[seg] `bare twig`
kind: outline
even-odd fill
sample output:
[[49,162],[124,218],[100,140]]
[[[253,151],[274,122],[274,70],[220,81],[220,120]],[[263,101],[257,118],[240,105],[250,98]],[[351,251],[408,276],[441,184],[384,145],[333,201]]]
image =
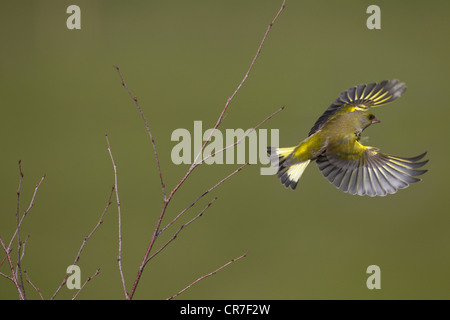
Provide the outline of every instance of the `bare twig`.
[[[23,213],[22,217],[20,217],[20,196],[24,174],[23,175],[21,164],[20,159],[18,163],[19,169],[19,185],[16,194],[17,194],[16,217],[16,228],[14,233],[9,243],[7,249],[3,241],[1,238],[2,245],[6,254],[5,258],[0,262],[0,267],[7,258],[10,265],[12,273],[12,280],[18,288],[20,299],[26,299],[25,293],[25,289],[23,283],[21,263],[25,253],[25,245],[28,238],[23,242],[20,237],[20,228],[26,216],[34,205],[35,198],[38,190],[46,175],[43,175],[40,181],[36,184],[34,192],[32,198],[28,207]],[[17,235],[17,256],[16,269],[15,271],[11,261],[11,247],[14,240]],[[10,277],[4,275],[8,278]]]
[[217,269],[212,272],[202,276],[174,295],[167,298],[167,300],[171,300],[176,297],[178,296],[194,285],[198,283],[200,281],[206,278],[215,274],[219,271],[225,268],[231,264],[245,257],[247,257],[246,256],[248,252],[247,252],[242,255],[236,258],[229,261],[229,262]]
[[20,176],[19,185],[17,192],[17,196],[16,217],[16,222],[18,226],[19,224],[19,211],[20,195],[23,178],[24,177],[21,166],[21,160],[19,160],[18,164],[19,168],[19,172]]
[[[208,138],[207,138],[200,151],[195,158],[190,168],[176,186],[173,188],[168,197],[166,195],[160,167],[158,161],[158,168],[161,180],[161,184],[163,188],[164,202],[156,226],[149,244],[143,258],[134,282],[129,294],[125,293],[128,299],[132,299],[135,292],[145,266],[148,262],[148,258],[158,235],[163,218],[171,199],[177,191],[186,180],[195,168],[199,165],[198,160],[206,146],[211,140],[212,136],[221,123],[230,103],[246,81],[260,53],[268,35],[273,25],[285,7],[285,2],[284,0],[281,6],[274,18],[267,28],[267,29],[255,55],[248,69],[243,78],[233,93],[228,99],[217,121]],[[152,141],[155,157],[158,158],[154,141],[142,111],[137,101],[137,99],[128,88],[123,77],[119,72],[119,68],[115,66],[116,69],[119,73],[123,85],[132,99],[133,99],[140,112],[145,122],[146,128]]]
[[9,279],[12,280],[16,287],[18,291],[20,300],[24,300],[25,298],[18,282],[16,273],[14,269],[14,267],[11,260],[10,251],[11,250],[7,249],[4,243],[2,238],[0,236],[0,242],[6,255],[7,260],[8,260],[12,276],[11,277],[5,276]]
[[140,113],[142,118],[144,121],[147,132],[152,143],[154,154],[156,161],[160,177],[160,181],[163,195],[163,200],[166,201],[166,197],[165,186],[163,179],[162,172],[160,166],[159,158],[157,153],[155,141],[149,127],[148,122],[138,102],[138,100],[136,96],[134,96],[127,86],[121,73],[118,66],[114,66],[114,67],[118,73],[120,78],[122,82],[123,87],[124,87],[134,102]]
[[[192,207],[202,198],[216,188],[221,184],[227,180],[240,171],[250,163],[246,163],[221,180],[216,184],[215,185],[204,192],[196,199],[189,205],[184,209],[170,222],[162,229],[161,230],[158,235],[162,233],[163,232],[180,218],[186,211]],[[153,257],[151,257],[147,260],[149,260]]]
[[176,239],[179,233],[187,226],[202,216],[205,211],[217,200],[216,196],[214,199],[210,201],[204,209],[196,216],[186,223],[182,225],[166,243],[158,250],[151,256],[147,259],[146,263],[156,256],[158,254],[169,245],[172,241]]
[[243,141],[249,134],[257,129],[267,121],[277,114],[283,110],[284,110],[285,106],[282,106],[282,107],[267,117],[261,122],[253,128],[252,128],[245,133],[242,137],[232,144],[229,145],[213,153],[208,155],[202,159],[199,163],[200,164],[202,163],[209,158],[214,156],[232,147],[237,145]]
[[238,86],[233,93],[228,99],[215,125],[211,131],[209,136],[204,143],[201,149],[197,155],[191,167],[191,168],[197,166],[197,162],[203,153],[203,151],[213,135],[216,129],[218,128],[222,121],[226,111],[229,105],[247,79],[261,51],[265,41],[273,25],[276,21],[278,17],[285,8],[285,0],[284,0],[278,12],[272,21],[269,25],[265,33],[257,51],[244,77],[241,81]]
[[122,243],[121,220],[121,213],[119,196],[118,189],[118,184],[117,167],[112,154],[109,141],[107,134],[105,134],[105,135],[107,142],[107,147],[114,169],[114,174],[115,180],[114,187],[115,191],[118,210],[118,229],[119,237],[118,241],[119,241],[118,255],[117,259],[119,267],[120,277],[121,275],[122,284],[124,292],[126,299],[128,299],[129,295],[127,291],[126,286],[125,280],[122,267]]
[[[169,223],[165,227],[159,231],[158,235],[165,231],[168,227],[178,220],[186,211],[196,204],[200,199],[213,190],[232,176],[242,170],[246,166],[250,164],[247,163],[237,169],[229,175],[220,181],[215,185],[203,193],[195,200],[188,206],[184,209]],[[202,159],[201,163],[210,157],[214,156],[217,154],[238,144],[247,136],[253,131],[262,125],[268,120],[278,113],[284,110],[285,106],[282,107],[267,117],[261,122],[256,126],[250,130],[238,140],[232,144],[228,146],[209,155]],[[151,258],[147,259],[150,260]]]
[[72,300],[75,300],[76,299],[78,295],[81,291],[86,285],[86,284],[96,276],[99,274],[100,270],[101,269],[97,269],[95,273],[90,277],[88,277],[88,278],[85,282],[72,298]]
[[1,272],[0,271],[0,276],[2,276],[9,280],[13,281],[13,278]]
[[[215,125],[212,129],[208,137],[197,155],[194,160],[190,168],[185,175],[175,187],[171,192],[168,198],[169,201],[191,173],[199,164],[198,160],[201,156],[206,146],[210,141],[215,131],[219,126],[222,122],[224,116],[231,102],[247,79],[261,51],[265,41],[273,25],[285,7],[285,0],[284,0],[279,10],[276,15],[272,21],[269,25],[258,48],[257,52],[254,57],[244,77],[241,81],[238,86],[233,93],[228,99]],[[162,211],[162,216],[164,213]]]
[[20,271],[18,270],[21,262],[24,257],[25,253],[25,250],[26,244],[30,236],[28,234],[27,237],[24,241],[20,243],[18,250],[18,259],[17,263],[16,272]]
[[34,201],[38,190],[40,186],[44,179],[45,179],[46,175],[43,175],[41,179],[36,186],[31,200],[28,208],[24,212],[15,231],[15,232],[12,237],[8,246],[8,250],[9,248],[10,250],[12,243],[17,235],[22,224],[24,219],[34,205]]
[[16,229],[17,233],[18,251],[18,256],[16,272],[19,276],[20,286],[25,299],[26,299],[25,290],[23,283],[23,280],[21,266],[21,259],[20,254],[22,243],[20,237],[20,231],[19,218],[20,196],[21,188],[24,175],[22,171],[21,164],[21,160],[19,160],[18,164],[20,177],[19,182],[18,190],[17,191],[17,196],[16,217]]
[[[113,185],[106,205],[101,215],[99,220],[93,229],[84,239],[77,254],[77,255],[74,260],[73,265],[76,265],[80,258],[82,252],[87,242],[92,236],[100,226],[103,222],[103,219],[108,209],[112,202],[112,198],[115,188],[115,186]],[[69,274],[66,274],[61,283],[51,298],[52,301],[56,296],[60,290],[66,283],[69,276]]]
[[103,219],[112,201],[111,201],[113,193],[115,189],[115,186],[112,186],[110,195],[109,196],[106,207],[104,209],[103,213],[102,213],[100,218],[96,225],[90,233],[85,237],[83,242],[81,246],[75,259],[73,264],[75,265],[78,261],[80,257],[82,251],[87,242],[91,237],[94,233],[100,226],[103,222]]
[[26,276],[26,280],[35,290],[39,295],[42,300],[44,300],[44,298],[42,294],[39,289],[40,288],[38,288],[33,284],[29,278],[28,274],[26,270],[24,270],[24,272]]

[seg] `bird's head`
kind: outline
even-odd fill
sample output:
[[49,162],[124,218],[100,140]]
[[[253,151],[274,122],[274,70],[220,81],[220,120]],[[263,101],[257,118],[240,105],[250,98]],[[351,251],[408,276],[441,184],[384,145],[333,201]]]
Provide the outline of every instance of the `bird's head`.
[[379,123],[380,121],[380,120],[376,118],[374,114],[367,112],[363,112],[365,113],[361,113],[358,118],[358,126],[361,130],[362,131],[363,130],[372,124]]

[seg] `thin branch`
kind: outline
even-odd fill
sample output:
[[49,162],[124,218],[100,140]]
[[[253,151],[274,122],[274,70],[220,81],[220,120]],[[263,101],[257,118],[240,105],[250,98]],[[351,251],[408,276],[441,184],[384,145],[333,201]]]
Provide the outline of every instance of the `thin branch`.
[[24,272],[26,276],[26,280],[35,290],[39,295],[42,300],[44,300],[44,298],[42,294],[39,289],[40,288],[38,288],[33,284],[29,278],[28,274],[26,270],[24,270]]
[[147,132],[152,143],[154,154],[156,160],[158,171],[160,176],[160,180],[163,196],[163,200],[166,201],[166,197],[165,186],[163,179],[162,172],[160,166],[159,158],[157,153],[155,141],[149,127],[148,122],[138,102],[138,100],[136,96],[134,96],[127,86],[125,81],[119,69],[119,67],[114,65],[113,67],[116,69],[121,80],[123,86],[126,90],[134,102],[140,113],[143,120],[144,121]]
[[236,95],[243,85],[249,76],[252,69],[261,51],[265,41],[273,25],[276,21],[278,17],[285,8],[285,0],[284,0],[278,12],[272,21],[269,25],[267,29],[256,53],[244,77],[241,81],[238,86],[233,93],[228,99],[214,127],[211,131],[209,136],[203,145],[201,149],[197,155],[191,167],[196,166],[199,158],[202,155],[203,151],[213,135],[215,131],[221,123],[227,109],[230,103]]
[[283,110],[284,110],[285,106],[282,106],[282,107],[267,117],[261,122],[253,128],[249,129],[242,137],[232,144],[229,145],[207,156],[200,161],[199,164],[203,163],[206,160],[228,149],[237,145],[243,141],[249,134],[257,129],[267,121],[277,114]]
[[7,260],[8,260],[12,276],[11,278],[16,287],[18,291],[20,300],[24,300],[25,297],[24,296],[19,284],[17,280],[16,271],[15,273],[14,267],[11,260],[10,251],[11,250],[7,249],[4,243],[2,238],[0,236],[0,242],[6,255]]
[[88,277],[88,278],[85,282],[77,292],[72,298],[72,300],[75,300],[78,295],[81,291],[86,285],[87,283],[99,274],[100,270],[101,269],[97,269],[95,273],[90,277]]
[[229,262],[222,266],[212,272],[202,276],[174,295],[167,298],[167,300],[171,300],[176,297],[178,296],[194,285],[198,283],[200,281],[206,278],[215,274],[219,271],[225,268],[231,264],[245,257],[247,257],[246,256],[248,252],[247,252],[242,255],[236,258],[229,261]]
[[0,276],[2,276],[9,280],[12,280],[10,281],[14,282],[13,278],[1,272],[0,271]]
[[16,229],[17,233],[18,251],[18,256],[16,272],[19,276],[20,286],[25,299],[26,299],[25,290],[23,283],[23,280],[21,266],[21,257],[20,253],[22,244],[20,237],[19,213],[20,201],[20,193],[24,175],[22,171],[21,163],[20,159],[18,163],[20,177],[19,182],[19,184],[17,192],[17,196],[16,217]]
[[[30,236],[28,234],[27,237],[25,240],[26,241],[21,242],[18,249],[18,259],[16,269],[16,273],[17,273],[22,260],[23,260],[25,254],[25,250],[26,244]],[[20,259],[19,257],[20,255]]]
[[24,212],[21,218],[13,236],[12,237],[8,246],[8,249],[12,248],[11,247],[11,245],[15,238],[18,233],[18,231],[22,224],[24,219],[34,205],[34,201],[38,190],[40,186],[44,179],[45,179],[46,175],[43,175],[41,179],[36,186],[30,203],[28,208]]
[[[161,249],[149,258],[148,257],[155,241],[157,236],[163,231],[165,230],[179,218],[185,212],[194,205],[199,200],[204,196],[213,190],[232,176],[242,170],[248,163],[237,169],[232,173],[220,181],[215,185],[206,191],[201,195],[192,203],[182,211],[162,230],[158,231],[162,222],[162,218],[163,214],[161,215],[156,227],[155,232],[153,236],[149,246],[144,257],[146,259],[142,261],[140,268],[139,268],[137,277],[131,291],[130,290],[129,298],[131,299],[133,295],[138,283],[143,270],[146,265]],[[168,202],[164,202],[163,209],[164,213],[167,207]]]
[[[211,139],[215,131],[221,123],[224,115],[230,103],[247,79],[261,51],[265,41],[273,25],[284,8],[285,6],[285,1],[283,1],[282,5],[275,17],[269,25],[259,46],[257,52],[252,61],[249,68],[246,73],[244,77],[232,95],[227,101],[216,123],[209,136],[203,145],[201,149],[190,168],[185,175],[175,187],[171,192],[167,200],[168,203],[176,192],[181,186],[187,178],[197,166],[209,157],[207,157],[200,162],[197,163],[198,159],[203,152],[207,144]],[[257,128],[279,112],[284,109],[284,106],[268,117],[255,127],[255,129]],[[223,149],[222,151],[229,148],[234,145],[235,145],[241,141],[239,141]],[[159,221],[161,221],[165,211],[164,206]],[[211,155],[212,156],[219,152],[219,151]]]
[[147,259],[146,263],[147,263],[164,249],[174,240],[175,240],[180,232],[187,226],[202,216],[205,211],[217,200],[217,196],[207,204],[207,205],[199,214],[186,223],[181,226],[180,227],[168,241],[158,250],[151,256]]
[[[192,172],[199,164],[197,162],[199,158],[203,153],[203,151],[211,139],[212,136],[221,123],[226,112],[231,102],[245,82],[249,76],[252,69],[256,61],[259,56],[265,41],[273,25],[285,7],[285,0],[284,0],[279,10],[267,29],[255,55],[245,75],[233,93],[228,99],[216,123],[209,136],[203,145],[190,168],[179,182],[170,193],[168,197],[165,196],[165,192],[163,188],[164,198],[164,203],[154,231],[151,239],[137,273],[135,281],[131,289],[129,294],[126,294],[127,298],[131,300],[134,295],[135,291],[139,282],[144,268],[159,232],[162,221],[170,200]],[[141,109],[138,104],[136,97],[132,95],[125,83],[121,75],[122,83],[123,85],[135,102],[143,117],[143,114]],[[155,155],[157,157],[156,149],[153,138],[152,139]],[[163,185],[162,177],[158,161],[158,168],[160,172],[161,180],[161,184]],[[147,122],[146,121],[146,128],[150,136],[150,133]],[[117,71],[119,71],[117,67],[115,67]]]
[[108,199],[107,204],[99,220],[91,232],[85,237],[76,257],[73,264],[75,265],[78,261],[80,257],[82,251],[87,242],[92,236],[94,233],[100,226],[103,222],[103,219],[108,209],[112,202],[112,196],[116,186],[112,186],[110,194]]
[[[21,164],[21,160],[19,160],[18,164],[19,170],[19,174],[20,176],[18,189],[16,193],[17,193],[17,197],[16,214],[16,223],[17,231],[19,228],[19,215],[20,217],[19,211],[20,199],[20,195],[23,179],[24,175],[22,171]],[[18,242],[20,242],[20,235],[18,231]]]
[[[215,185],[204,192],[195,200],[178,214],[175,218],[164,227],[158,234],[158,235],[162,233],[163,232],[180,218],[185,212],[196,204],[199,200],[212,191],[224,182],[240,171],[250,163],[246,163],[221,180],[216,184]],[[151,258],[147,259],[150,260]]]
[[[240,171],[250,163],[245,164],[237,169],[232,173],[220,181],[215,185],[206,191],[195,200],[188,206],[183,210],[169,223],[161,230],[159,230],[160,225],[162,221],[163,216],[169,202],[165,202],[163,207],[163,211],[159,218],[157,226],[155,229],[156,234],[153,239],[152,237],[151,248],[150,245],[147,251],[149,253],[157,236],[163,232],[171,225],[175,222],[189,209],[197,203],[200,199],[213,190],[221,184],[232,176]],[[245,135],[238,140],[232,144],[204,158],[199,164],[203,162],[210,157],[215,155],[221,152],[238,144],[247,136],[254,130],[258,128],[278,113],[284,110],[285,106],[282,107],[267,117],[257,125],[246,133]],[[141,266],[140,271],[144,267],[147,262],[157,254],[154,254],[144,262]],[[171,201],[172,193],[168,200]],[[192,171],[194,169],[191,167]]]
[[[103,222],[104,217],[108,209],[112,202],[112,198],[115,188],[115,186],[113,185],[106,205],[101,215],[99,220],[93,229],[84,239],[77,254],[77,255],[74,260],[73,265],[76,265],[80,258],[82,252],[87,242],[93,235]],[[51,300],[53,300],[59,292],[61,288],[65,285],[70,274],[66,274],[61,283],[51,298]]]
[[[26,216],[34,205],[34,203],[38,189],[45,178],[45,175],[43,175],[40,181],[36,184],[34,192],[32,198],[28,207],[24,212],[21,218],[19,212],[20,196],[23,179],[23,174],[21,166],[21,161],[19,160],[18,164],[20,177],[19,182],[19,186],[16,193],[17,194],[16,217],[16,228],[14,233],[9,243],[7,248],[5,247],[5,251],[6,255],[0,263],[1,266],[7,258],[12,268],[12,278],[14,283],[19,286],[18,290],[19,290],[21,300],[22,299],[26,299],[22,276],[21,263],[24,253],[24,247],[22,254],[21,250],[25,245],[20,238],[20,228]],[[17,236],[18,242],[18,246],[17,261],[16,266],[17,270],[15,272],[11,262],[11,247],[14,240]],[[2,245],[4,245],[3,240],[2,241]]]
[[24,175],[23,174],[21,167],[21,160],[19,160],[18,164],[19,168],[19,172],[20,176],[19,184],[17,192],[17,198],[16,215],[16,222],[18,226],[19,224],[19,210],[20,196],[21,188],[23,180]]
[[121,213],[119,196],[118,189],[117,167],[112,154],[109,141],[107,134],[105,134],[106,139],[107,143],[107,147],[113,166],[114,170],[114,174],[115,180],[114,187],[116,195],[117,204],[118,210],[118,229],[119,237],[118,241],[119,241],[118,255],[117,259],[119,267],[120,276],[122,281],[123,288],[126,299],[128,299],[129,295],[127,291],[126,286],[125,280],[123,272],[121,258],[122,260],[122,244],[121,221]]

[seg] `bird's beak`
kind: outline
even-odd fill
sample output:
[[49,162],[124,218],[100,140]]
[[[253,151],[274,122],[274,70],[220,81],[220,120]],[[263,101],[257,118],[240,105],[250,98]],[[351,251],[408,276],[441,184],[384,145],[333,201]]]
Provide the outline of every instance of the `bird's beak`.
[[382,122],[377,118],[375,117],[376,118],[372,119],[372,122],[371,123],[373,124]]

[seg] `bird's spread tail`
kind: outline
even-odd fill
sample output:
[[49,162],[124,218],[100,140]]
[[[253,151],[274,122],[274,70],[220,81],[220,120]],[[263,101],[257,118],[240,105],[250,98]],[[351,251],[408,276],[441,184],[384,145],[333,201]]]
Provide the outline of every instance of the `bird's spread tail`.
[[282,183],[286,187],[290,187],[294,190],[297,185],[299,180],[310,161],[311,160],[307,160],[302,162],[296,162],[292,161],[292,154],[296,147],[280,148],[268,147],[267,151],[272,165],[277,166],[278,168],[277,176],[279,177]]

